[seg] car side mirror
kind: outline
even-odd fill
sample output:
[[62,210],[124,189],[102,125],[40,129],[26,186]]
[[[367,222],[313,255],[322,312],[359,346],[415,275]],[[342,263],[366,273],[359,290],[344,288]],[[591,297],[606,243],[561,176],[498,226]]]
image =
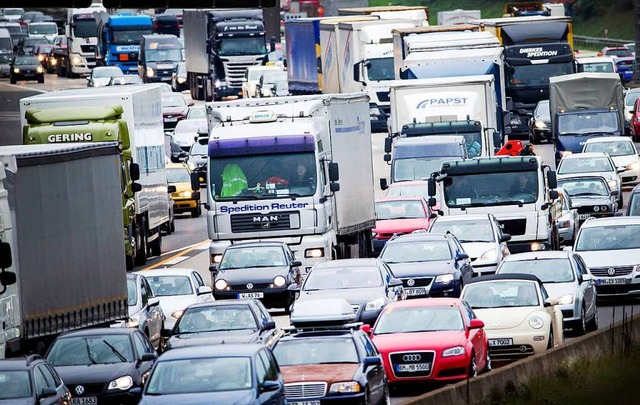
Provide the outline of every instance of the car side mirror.
[[168,188],[168,193],[175,193],[177,190],[176,186],[174,185],[169,185]]
[[140,396],[142,393],[142,388],[140,387],[136,387],[132,388],[128,391],[129,393],[130,394],[134,396]]
[[553,189],[549,191],[549,197],[551,200],[555,200],[558,199],[559,195],[558,191]]
[[386,152],[383,156],[383,160],[388,163],[389,161],[390,163],[392,159],[391,154],[387,153]]
[[197,288],[197,295],[202,295],[211,294],[212,292],[212,288],[208,286],[201,286]]
[[140,183],[134,182],[131,185],[132,192],[135,193],[140,192],[142,189],[142,185]]
[[143,362],[153,361],[157,359],[157,355],[154,353],[143,353],[140,358],[140,361]]
[[156,297],[152,297],[154,298],[149,298],[148,302],[148,306],[150,307],[154,306],[158,306],[160,302],[158,298]]
[[379,183],[380,181],[380,186],[381,190],[387,190],[388,188],[388,182],[386,178],[380,178]]
[[188,106],[191,107],[196,104],[194,103],[196,102],[191,101],[189,103],[188,101]]
[[371,325],[367,324],[362,324],[359,329],[366,334],[370,336],[372,333],[372,329]]
[[395,278],[391,278],[388,283],[389,286],[391,287],[395,287],[402,286],[402,281],[399,279]]
[[196,191],[200,190],[200,184],[199,177],[198,173],[193,172],[193,173],[190,174],[191,187],[193,191]]
[[572,246],[565,246],[562,250],[564,251],[571,252],[573,250]]
[[616,189],[612,190],[611,189],[610,195],[613,196],[618,196],[618,190]]
[[436,219],[438,217],[438,213],[434,212],[431,212],[429,215],[429,219]]
[[582,274],[582,281],[584,282],[589,281],[587,282],[593,281],[593,276],[590,274]]
[[464,260],[469,259],[469,255],[466,253],[462,252],[457,254],[456,259],[457,261],[462,260]]
[[56,389],[54,388],[46,387],[41,390],[40,395],[41,398],[48,398],[56,395],[57,393]]
[[300,261],[292,261],[290,265],[290,267],[298,267],[302,266],[302,262]]
[[617,169],[617,173],[622,173],[626,171],[626,168],[624,167],[618,167]]
[[472,319],[468,328],[469,329],[479,329],[484,328],[485,325],[483,321],[479,319]]
[[378,366],[382,365],[382,361],[380,357],[374,356],[368,356],[363,359],[363,370],[365,370],[369,367]]
[[266,380],[260,384],[260,389],[262,392],[269,391],[274,391],[279,389],[281,384],[277,381]]
[[506,242],[510,241],[512,237],[511,236],[510,234],[503,233],[501,237],[500,238],[500,242]]
[[263,324],[263,330],[272,330],[276,328],[276,323],[273,321],[268,321]]
[[331,192],[335,192],[340,191],[340,184],[337,182],[331,182],[330,185],[330,190]]
[[437,201],[435,197],[430,197],[427,202],[429,207],[435,207],[437,203]]

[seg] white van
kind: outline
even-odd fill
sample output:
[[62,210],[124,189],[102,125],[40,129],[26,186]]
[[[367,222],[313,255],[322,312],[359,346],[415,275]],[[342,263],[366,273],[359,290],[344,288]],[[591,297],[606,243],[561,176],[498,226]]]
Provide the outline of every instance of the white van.
[[10,34],[8,30],[8,29],[0,27],[0,54],[11,54],[13,51],[13,46]]

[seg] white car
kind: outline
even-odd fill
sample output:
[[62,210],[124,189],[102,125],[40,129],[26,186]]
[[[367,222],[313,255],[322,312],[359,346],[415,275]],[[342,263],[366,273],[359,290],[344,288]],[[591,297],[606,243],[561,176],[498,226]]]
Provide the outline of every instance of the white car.
[[582,174],[587,175],[597,175],[605,178],[611,190],[617,190],[617,196],[618,208],[622,208],[623,204],[623,200],[621,182],[619,173],[622,171],[617,168],[612,158],[607,154],[603,152],[587,152],[589,153],[570,154],[563,157],[558,164],[556,172],[558,180],[569,177],[575,177]]
[[[274,66],[257,65],[255,66],[251,66],[246,69],[242,84],[242,93],[244,98],[250,98],[261,97],[258,92],[257,85],[262,75],[268,77],[275,76],[282,77],[282,72],[284,72],[281,68]],[[286,80],[286,71],[283,78]],[[275,81],[271,81],[271,83],[275,83]]]
[[489,351],[492,361],[519,359],[543,352],[564,342],[562,312],[557,306],[557,299],[550,298],[543,284],[537,277],[527,274],[498,274],[474,278],[465,285],[460,298],[469,304],[479,319],[485,323],[484,329],[488,337]]
[[640,158],[638,155],[638,151],[634,143],[629,137],[614,136],[612,137],[595,137],[588,139],[583,147],[583,153],[588,152],[603,152],[608,154],[614,162],[620,177],[622,186],[631,186],[640,183]]
[[166,317],[164,324],[165,331],[172,330],[176,322],[180,317],[185,309],[191,304],[209,302],[214,301],[211,287],[205,285],[204,281],[200,275],[196,270],[187,268],[173,268],[147,270],[140,272],[135,272],[132,274],[142,274],[148,282],[155,297],[159,299],[160,305]]
[[531,252],[511,255],[504,260],[498,268],[496,274],[504,274],[519,273],[532,274],[540,279],[549,295],[558,300],[558,308],[562,311],[565,328],[570,328],[578,335],[582,335],[586,332],[598,329],[597,294],[593,278],[582,258],[578,254],[564,251],[545,251],[543,252]]
[[124,75],[123,71],[117,66],[99,66],[92,69],[90,76],[86,78],[88,87],[98,87],[107,86],[110,81],[112,77],[118,77]]
[[561,244],[568,245],[572,245],[578,232],[579,226],[579,216],[577,208],[573,206],[571,196],[561,187],[557,187],[558,197],[557,201],[560,207],[560,217],[556,220],[559,240]]
[[581,226],[573,250],[582,257],[595,279],[597,292],[600,298],[607,298],[640,296],[640,237],[640,217],[633,216],[629,217],[617,217],[593,219],[589,219]]
[[189,151],[193,143],[197,140],[199,131],[203,131],[208,132],[208,125],[206,119],[185,119],[178,122],[174,130],[173,137],[174,141],[185,151]]
[[497,267],[504,258],[510,254],[507,243],[511,236],[502,232],[502,228],[494,216],[494,214],[483,214],[443,216],[433,219],[427,232],[443,233],[450,232],[455,235],[465,251],[469,254],[475,275],[486,275],[495,273]]

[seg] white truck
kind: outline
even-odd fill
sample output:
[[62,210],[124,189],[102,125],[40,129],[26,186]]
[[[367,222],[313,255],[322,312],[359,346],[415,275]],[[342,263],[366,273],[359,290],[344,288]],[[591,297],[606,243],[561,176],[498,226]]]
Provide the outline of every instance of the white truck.
[[[92,88],[63,90],[45,93],[25,98],[20,101],[21,126],[25,131],[28,125],[25,112],[30,109],[42,110],[67,108],[71,110],[83,107],[103,107],[118,106],[123,112],[122,117],[127,123],[130,141],[130,149],[131,161],[139,166],[139,180],[135,181],[140,184],[141,190],[135,193],[134,218],[127,233],[137,251],[135,255],[136,265],[146,264],[148,252],[154,256],[160,255],[162,246],[162,235],[161,230],[170,227],[172,204],[168,192],[167,175],[165,167],[165,143],[161,105],[161,90],[159,84],[147,84],[143,85],[109,86],[98,89]],[[62,124],[60,134],[52,134],[47,137],[50,143],[66,143],[82,141],[94,141],[92,132],[65,131]],[[24,143],[30,143],[27,138]]]
[[107,326],[113,321],[126,320],[128,316],[125,260],[122,240],[120,166],[120,153],[117,142],[95,144],[51,145],[17,145],[0,147],[0,326],[0,359],[34,351],[42,355],[50,343],[59,333],[88,327]]
[[96,19],[94,12],[106,12],[106,9],[100,4],[94,4],[90,7],[86,8],[69,8],[67,11],[67,19],[65,27],[65,35],[67,38],[67,47],[63,57],[58,62],[57,71],[59,76],[64,75],[68,77],[72,77],[78,75],[88,75],[96,65],[97,46],[98,40],[98,31]]
[[472,158],[478,156],[491,156],[500,148],[502,141],[497,120],[497,105],[494,76],[490,75],[450,77],[428,79],[400,80],[391,82],[390,87],[391,110],[390,123],[390,137],[409,137],[439,135],[462,135],[465,139],[468,156]]
[[473,19],[481,19],[481,10],[471,10],[455,9],[457,10],[438,11],[437,16],[437,26],[451,26],[459,24],[463,24]]
[[231,244],[243,241],[275,240],[287,242],[302,265],[304,276],[316,262],[339,258],[369,256],[372,250],[371,232],[375,223],[371,132],[368,119],[368,98],[364,93],[296,96],[207,104],[210,133],[208,144],[207,223],[212,264],[219,262],[224,249]]

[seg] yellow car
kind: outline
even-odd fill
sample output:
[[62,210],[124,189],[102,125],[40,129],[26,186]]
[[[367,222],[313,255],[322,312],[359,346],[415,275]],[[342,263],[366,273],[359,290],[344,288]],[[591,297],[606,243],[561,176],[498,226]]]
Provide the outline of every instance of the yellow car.
[[190,212],[192,217],[199,217],[202,212],[200,201],[200,191],[193,191],[191,187],[191,174],[187,166],[181,163],[166,164],[167,172],[168,184],[176,187],[176,191],[171,194],[172,199],[174,203],[174,211],[177,215],[179,213]]

